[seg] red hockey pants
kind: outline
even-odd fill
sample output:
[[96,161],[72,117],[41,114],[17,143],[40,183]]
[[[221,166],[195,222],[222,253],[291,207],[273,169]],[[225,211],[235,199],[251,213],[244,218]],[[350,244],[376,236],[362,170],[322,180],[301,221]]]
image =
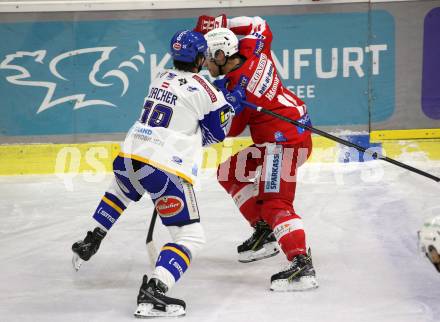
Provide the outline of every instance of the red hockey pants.
[[261,147],[253,145],[241,151],[224,162],[219,166],[217,174],[218,181],[232,197],[243,215],[253,227],[258,220],[263,220],[268,223],[273,230],[279,244],[289,260],[299,254],[306,254],[305,234],[301,218],[294,210],[293,203],[295,197],[297,168],[303,164],[311,154],[312,148],[312,142],[309,135],[303,142],[293,145],[267,144]]

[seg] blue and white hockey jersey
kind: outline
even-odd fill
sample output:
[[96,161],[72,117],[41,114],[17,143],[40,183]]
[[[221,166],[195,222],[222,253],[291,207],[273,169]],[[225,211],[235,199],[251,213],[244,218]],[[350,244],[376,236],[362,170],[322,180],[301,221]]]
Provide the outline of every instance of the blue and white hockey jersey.
[[133,125],[128,133],[121,149],[121,156],[140,161],[183,178],[189,182],[193,183],[201,156],[201,147],[222,141],[229,130],[233,114],[233,110],[220,91],[216,90],[207,80],[195,73],[179,71],[174,69],[161,71],[151,83],[148,95],[145,99],[144,106],[139,120]]

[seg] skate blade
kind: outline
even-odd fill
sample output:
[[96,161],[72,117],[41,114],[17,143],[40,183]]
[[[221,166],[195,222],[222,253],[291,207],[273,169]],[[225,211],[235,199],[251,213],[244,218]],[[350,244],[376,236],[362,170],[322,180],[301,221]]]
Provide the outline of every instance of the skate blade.
[[280,252],[278,246],[277,242],[273,242],[271,243],[267,243],[264,247],[257,251],[249,251],[243,252],[238,254],[238,261],[242,263],[247,263],[264,259],[272,257],[276,255]]
[[317,288],[319,286],[315,276],[304,276],[298,280],[288,281],[287,279],[272,281],[270,289],[272,291],[281,292],[300,291],[304,291]]
[[81,259],[78,255],[79,254],[73,253],[72,262],[73,268],[77,271],[79,270],[81,266],[84,261],[84,260]]
[[153,304],[152,304],[143,303],[139,304],[134,314],[135,318],[142,318],[165,317],[180,317],[185,315],[185,310],[182,306],[178,305],[167,305],[166,307],[166,311],[163,311],[155,309],[154,308]]

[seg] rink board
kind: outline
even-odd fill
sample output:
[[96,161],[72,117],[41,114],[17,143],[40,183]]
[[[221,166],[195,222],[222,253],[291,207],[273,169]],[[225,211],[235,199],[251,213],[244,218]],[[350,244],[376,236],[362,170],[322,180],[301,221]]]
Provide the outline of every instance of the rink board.
[[[96,142],[80,144],[41,144],[19,145],[0,145],[0,175],[54,174],[61,173],[97,173],[110,172],[112,168],[112,163],[120,149],[119,142]],[[400,131],[382,131],[372,132],[371,136],[365,135],[339,135],[343,138],[364,147],[372,149],[394,159],[403,160],[408,157],[421,161],[440,160],[440,130],[436,129],[428,130]],[[341,162],[364,161],[363,156],[353,149],[349,149],[325,138],[313,136],[313,145],[314,149],[311,157],[307,162]],[[227,140],[204,149],[202,168],[215,168],[219,163],[224,161],[230,156],[252,144],[251,139],[247,137],[228,139]],[[412,138],[419,137],[419,139],[407,139]]]

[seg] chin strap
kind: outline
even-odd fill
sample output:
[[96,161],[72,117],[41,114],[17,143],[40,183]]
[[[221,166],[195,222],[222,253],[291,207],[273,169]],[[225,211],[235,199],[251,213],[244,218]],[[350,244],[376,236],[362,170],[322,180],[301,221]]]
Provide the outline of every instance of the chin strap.
[[225,75],[223,69],[223,68],[227,63],[229,59],[229,56],[227,56],[224,64],[220,65],[218,64],[214,61],[216,65],[217,67],[218,65],[219,71],[219,75]]
[[[219,65],[216,63],[214,63],[218,66],[219,70],[219,75],[225,75],[223,68],[227,63],[230,57],[229,56],[225,58],[227,59],[223,65]],[[230,72],[236,70],[242,66],[244,61],[243,59],[240,59],[239,63],[234,66],[230,71]]]

